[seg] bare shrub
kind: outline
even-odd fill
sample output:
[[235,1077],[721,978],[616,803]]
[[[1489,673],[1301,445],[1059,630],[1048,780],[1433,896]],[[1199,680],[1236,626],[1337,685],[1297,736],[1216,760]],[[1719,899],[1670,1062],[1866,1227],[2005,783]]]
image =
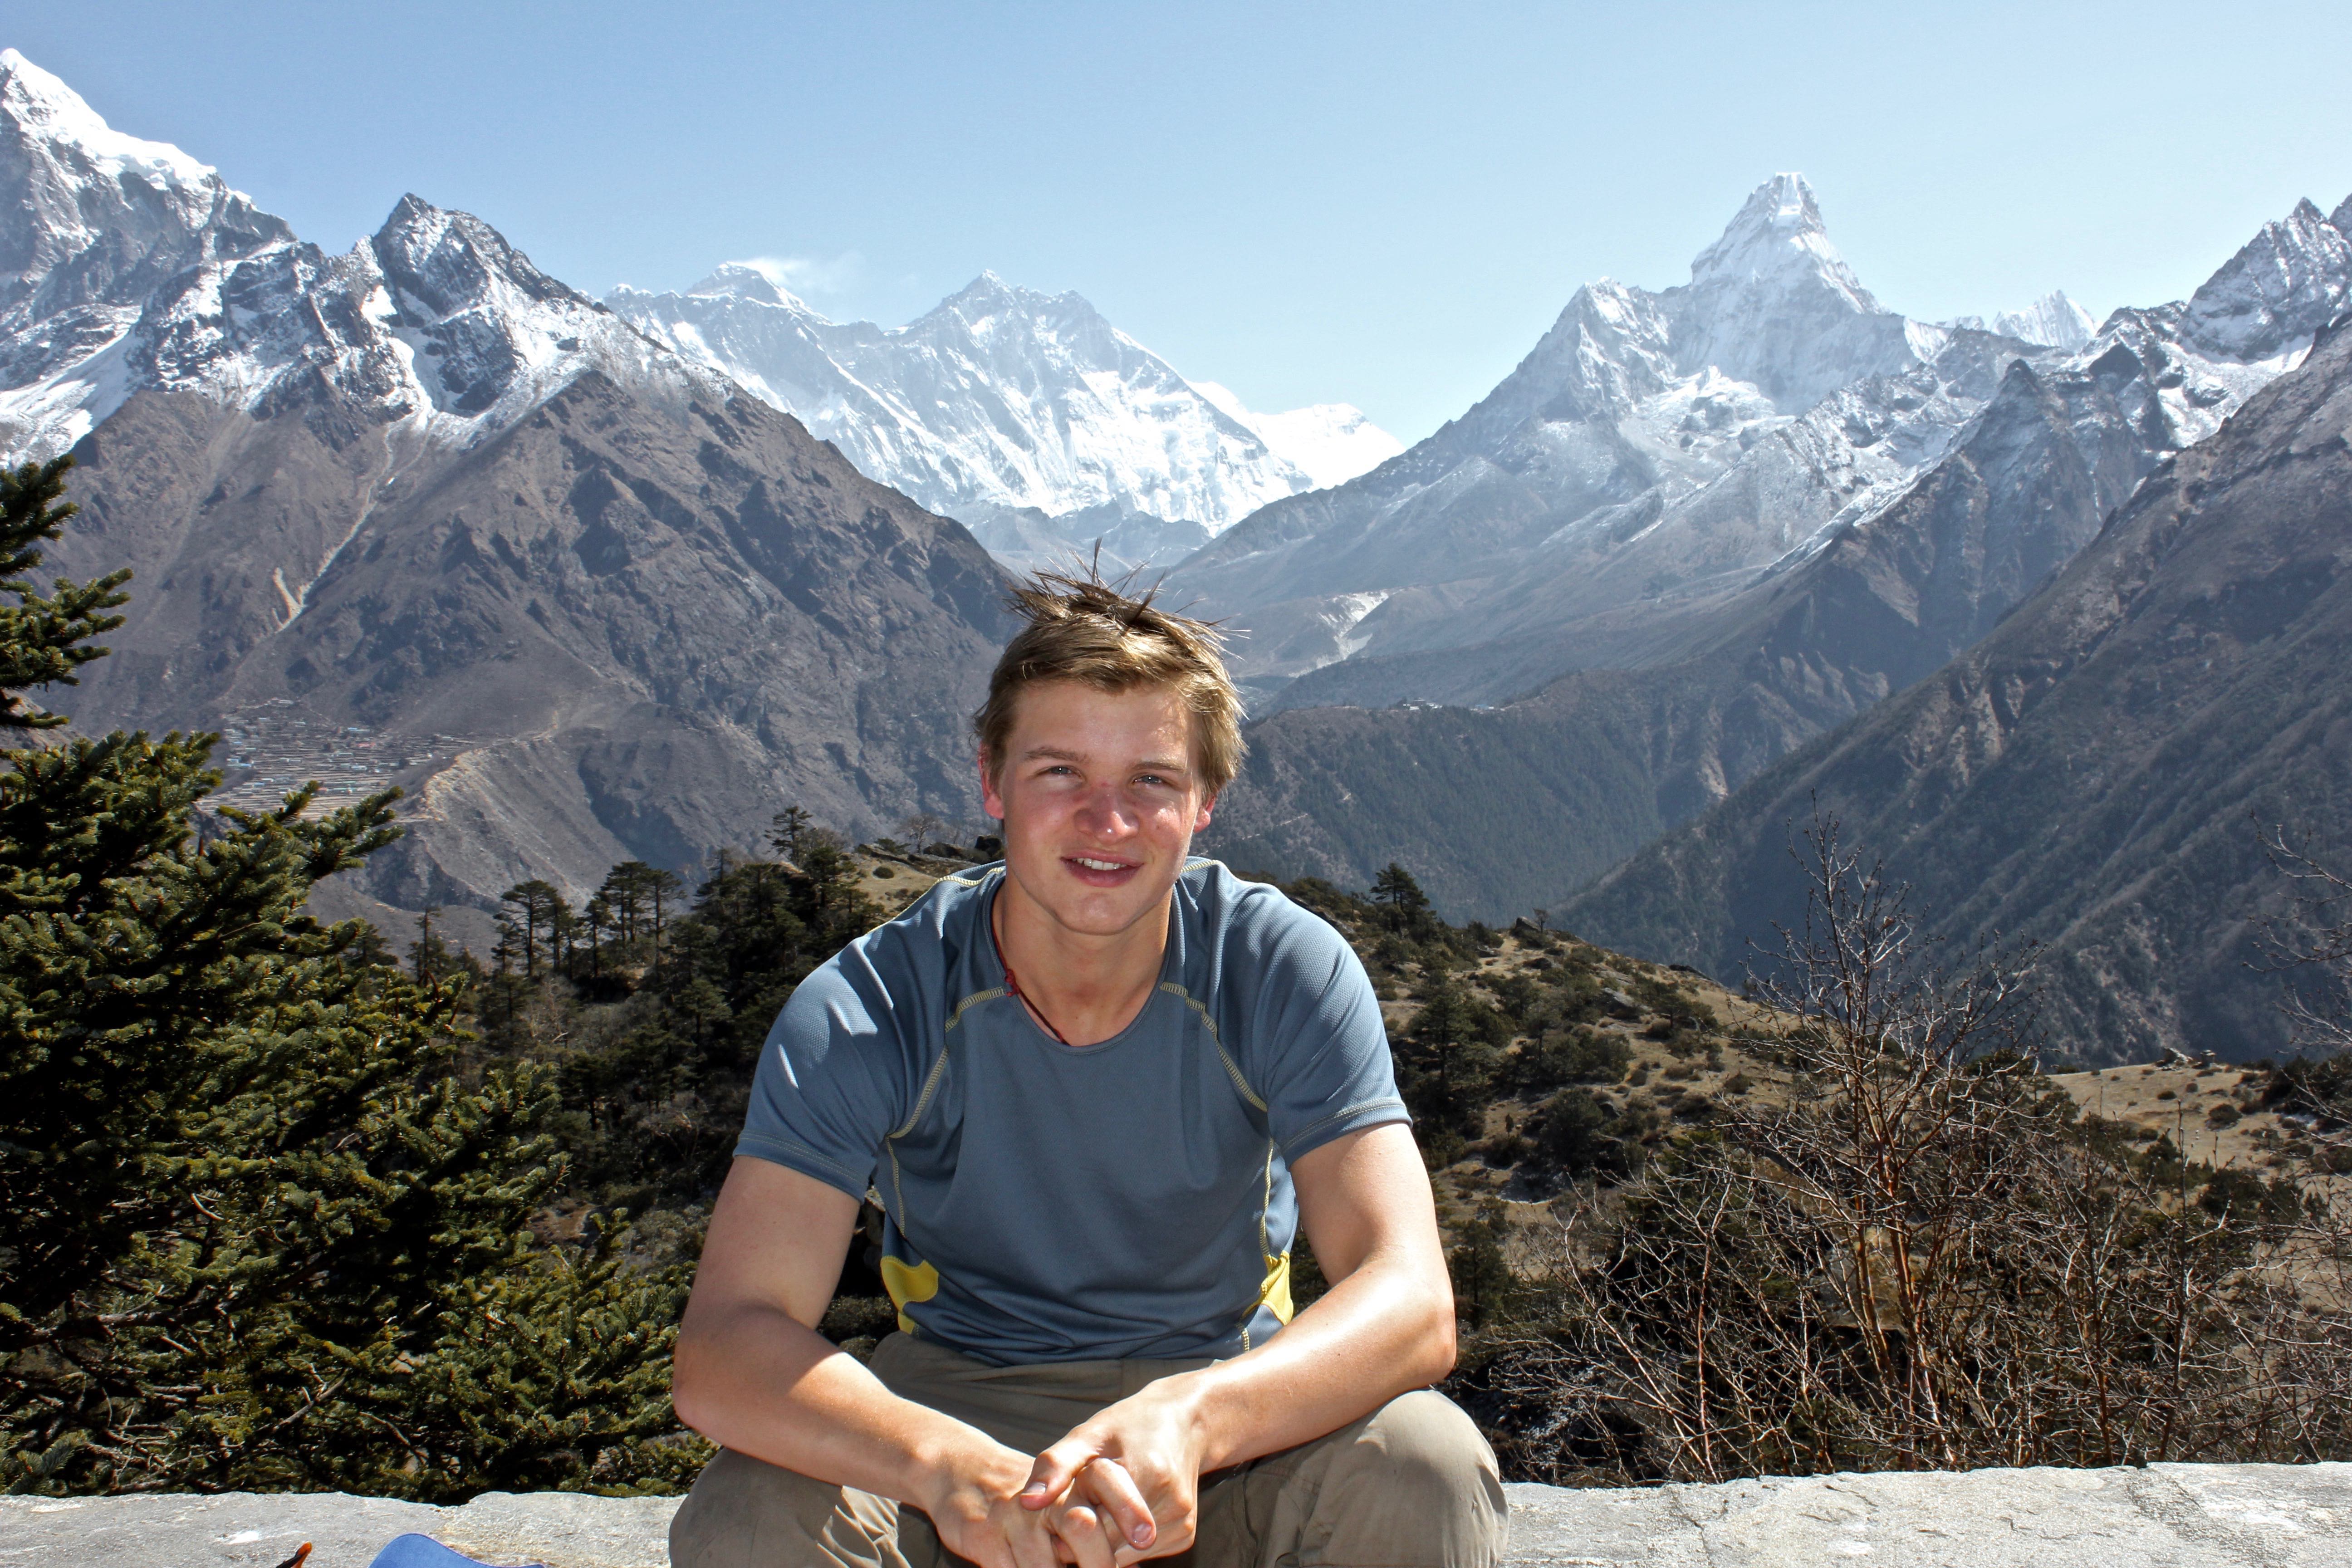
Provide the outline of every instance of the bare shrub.
[[2172,1459],[2308,1459],[2352,1454],[2352,1328],[2347,1321],[2347,1230],[2326,1199],[2291,1183],[2186,1163],[2167,1140],[2138,1149],[2113,1124],[2084,1121],[2032,1058],[2025,960],[1989,951],[1947,972],[1906,910],[1904,893],[1838,845],[1833,823],[1808,834],[1809,916],[1760,994],[1790,1025],[1748,1047],[1794,1069],[1785,1104],[1729,1100],[1709,1127],[1672,1145],[1625,1186],[1571,1196],[1533,1269],[1549,1309],[1489,1363],[1490,1385],[1512,1412],[1514,1468],[1529,1478],[1588,1484],[1853,1469],[2141,1463]]

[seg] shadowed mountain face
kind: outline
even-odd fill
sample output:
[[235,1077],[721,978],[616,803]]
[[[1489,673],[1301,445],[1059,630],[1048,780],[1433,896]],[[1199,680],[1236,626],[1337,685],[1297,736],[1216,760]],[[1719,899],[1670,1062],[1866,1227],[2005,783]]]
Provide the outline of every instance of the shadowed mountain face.
[[329,885],[325,896],[488,907],[516,880],[545,877],[577,899],[624,858],[683,868],[715,847],[748,846],[786,803],[862,835],[922,809],[959,821],[972,815],[968,722],[1005,626],[1000,571],[968,531],[866,478],[794,420],[676,355],[536,267],[480,220],[406,197],[379,232],[341,257],[303,243],[178,149],[116,133],[56,79],[0,50],[0,456],[13,462],[72,447],[78,517],[49,559],[68,576],[132,568],[131,617],[81,687],[46,693],[83,727],[223,728],[229,800],[257,806],[314,777],[347,795],[394,782],[411,789],[411,836],[370,864],[363,890]]
[[[369,871],[371,892],[395,906],[479,902],[533,875],[582,893],[619,858],[681,867],[718,845],[746,846],[782,804],[802,803],[821,818],[868,832],[920,805],[957,819],[968,815],[967,723],[1003,634],[1000,574],[968,533],[868,480],[788,417],[746,396],[672,418],[589,372],[492,440],[385,473],[388,432],[323,387],[311,405],[257,419],[188,394],[141,393],[81,445],[73,489],[83,510],[54,560],[70,573],[126,562],[138,571],[130,621],[66,707],[84,723],[188,726],[284,713],[324,735],[358,726],[375,746],[433,758],[390,773],[419,788],[414,833]],[[299,598],[283,563],[309,567]]]
[[[1619,600],[1546,627],[1541,617],[1570,600],[1589,605],[1617,568],[1604,563],[1568,586],[1534,567],[1463,604],[1517,637],[1379,658],[1368,651],[1297,679],[1279,694],[1286,707],[1253,726],[1250,764],[1221,808],[1212,842],[1237,862],[1360,886],[1391,858],[1410,868],[1448,911],[1498,916],[1559,903],[1659,833],[1678,826],[1786,752],[1932,672],[1980,638],[2088,541],[2164,457],[2209,434],[2244,395],[2294,362],[2352,287],[2352,252],[2336,224],[2307,205],[2268,226],[2188,302],[2112,316],[2095,341],[2069,357],[2012,358],[1990,395],[1936,459],[1863,513],[1825,526],[1771,563],[1715,584],[1651,598],[1618,580]],[[1790,515],[1790,502],[1745,461],[1686,500],[1628,506],[1619,522],[1636,549],[1671,526],[1696,527],[1708,505],[1738,516]],[[1449,708],[1443,721],[1388,698],[1400,684]],[[1843,403],[1842,391],[1806,416],[1816,425]],[[1529,694],[1484,708],[1496,690]]]
[[1786,840],[1819,810],[1841,820],[1844,838],[1916,886],[1915,903],[1933,931],[1964,948],[1998,932],[2043,944],[2046,1018],[2055,1042],[2100,1062],[2137,1059],[2161,1047],[2213,1048],[2243,1059],[2280,1048],[2279,979],[2252,971],[2249,921],[2284,904],[2284,884],[2257,843],[2258,824],[2285,823],[2309,832],[2323,856],[2352,853],[2352,689],[2343,680],[2352,643],[2352,331],[2338,330],[2207,441],[2168,460],[2065,571],[1968,655],[1843,729],[1780,761],[1685,828],[1643,852],[1560,911],[1563,921],[1597,940],[1727,973],[1772,923],[1802,915]]

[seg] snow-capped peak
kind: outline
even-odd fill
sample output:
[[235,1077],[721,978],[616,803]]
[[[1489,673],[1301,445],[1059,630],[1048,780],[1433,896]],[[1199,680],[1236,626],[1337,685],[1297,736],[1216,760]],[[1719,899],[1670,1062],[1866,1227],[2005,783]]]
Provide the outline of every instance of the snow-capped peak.
[[216,171],[169,143],[147,141],[116,132],[61,79],[33,64],[16,48],[0,48],[0,113],[16,121],[26,132],[57,146],[79,150],[102,178],[118,179],[128,173],[166,188],[189,189],[216,181]]
[[[62,268],[73,274],[65,287],[72,298],[40,301],[43,314],[92,300],[125,272],[184,263],[194,255],[291,239],[291,231],[226,185],[213,169],[170,144],[117,132],[71,89],[12,49],[0,49],[0,310],[22,304]],[[25,323],[0,320],[0,336],[17,337]],[[0,386],[13,379],[0,372]]]
[[2189,298],[2182,321],[2183,339],[2203,349],[2246,360],[2268,357],[2296,344],[2342,310],[2347,301],[2347,282],[2352,276],[2352,238],[2305,198],[2283,220],[2271,221]]
[[1781,173],[1755,189],[1717,241],[1694,259],[1690,282],[1654,297],[1672,321],[1674,363],[1685,375],[1714,368],[1730,379],[1757,386],[1784,413],[1794,415],[1861,375],[1897,373],[1920,362],[1905,319],[1882,308],[1830,244],[1813,193],[1800,175]]
[[66,85],[12,49],[0,51],[0,458],[48,454],[65,448],[119,403],[142,372],[133,364],[178,349],[175,322],[164,321],[134,343],[134,331],[155,292],[194,270],[283,250],[296,242],[289,228],[226,185],[211,168],[173,146],[119,133]]
[[714,268],[708,276],[686,291],[691,296],[731,298],[802,311],[809,310],[809,306],[784,288],[773,272],[754,262],[726,262]]
[[924,322],[948,317],[982,331],[999,318],[1012,318],[1024,324],[1047,317],[1115,331],[1088,300],[1075,291],[1049,294],[1006,282],[992,270],[985,270],[903,331],[918,331]]
[[1857,311],[1876,312],[1880,308],[1829,240],[1814,195],[1801,174],[1782,172],[1754,190],[1720,236],[1691,263],[1691,287],[1786,284],[1818,279],[1843,295]]
[[142,389],[186,392],[253,411],[323,381],[377,420],[405,423],[427,441],[458,444],[503,427],[590,368],[680,412],[692,395],[723,401],[735,394],[723,379],[690,366],[536,267],[480,219],[405,196],[379,232],[341,257],[331,257],[227,187],[212,169],[173,147],[116,133],[65,86],[9,51],[0,57],[0,461],[46,457],[67,448]]
[[2098,320],[2061,290],[2053,290],[2020,310],[1996,313],[1989,326],[1992,331],[2021,342],[2070,351],[2081,348],[2096,335]]
[[1228,388],[1215,382],[1192,381],[1192,387],[1229,417],[1259,436],[1275,453],[1300,468],[1318,489],[1333,487],[1365,472],[1403,451],[1403,445],[1354,405],[1342,403],[1313,405],[1278,413],[1260,413],[1251,410]]
[[1398,444],[1345,405],[1256,416],[1223,390],[1196,385],[1109,322],[1078,292],[1040,293],[985,271],[912,322],[887,330],[870,322],[833,323],[731,263],[684,295],[615,289],[607,302],[638,328],[799,417],[869,474],[939,510],[972,521],[1003,509],[1032,509],[1055,518],[1108,509],[1219,529],[1270,500],[1352,477],[1396,452]]

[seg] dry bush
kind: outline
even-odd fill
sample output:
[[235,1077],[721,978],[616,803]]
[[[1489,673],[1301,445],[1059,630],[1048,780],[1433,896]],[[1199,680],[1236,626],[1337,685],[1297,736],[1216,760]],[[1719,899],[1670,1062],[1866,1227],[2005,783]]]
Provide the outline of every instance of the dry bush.
[[1568,1200],[1529,1283],[1547,1309],[1490,1363],[1489,1385],[1510,1410],[1510,1462],[1528,1478],[1587,1484],[1858,1469],[2341,1458],[2352,1452],[2352,1332],[2346,1226],[2316,1189],[2184,1163],[2168,1142],[2139,1151],[2106,1124],[2084,1121],[2032,1062],[2023,961],[1979,952],[1958,973],[1938,969],[1895,889],[1837,845],[1832,824],[1809,836],[1810,913],[1762,996],[1795,1022],[1784,1036],[1748,1043],[1795,1072],[1785,1104],[1731,1103],[1707,1130],[1680,1142],[1627,1185]]

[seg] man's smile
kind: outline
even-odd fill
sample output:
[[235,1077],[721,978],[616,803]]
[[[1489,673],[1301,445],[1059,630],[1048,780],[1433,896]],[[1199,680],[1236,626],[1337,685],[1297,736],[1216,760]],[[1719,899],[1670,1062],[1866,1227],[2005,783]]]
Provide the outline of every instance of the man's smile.
[[1120,885],[1129,879],[1139,869],[1138,864],[1112,858],[1087,855],[1064,856],[1061,862],[1080,880],[1093,886],[1109,887]]

